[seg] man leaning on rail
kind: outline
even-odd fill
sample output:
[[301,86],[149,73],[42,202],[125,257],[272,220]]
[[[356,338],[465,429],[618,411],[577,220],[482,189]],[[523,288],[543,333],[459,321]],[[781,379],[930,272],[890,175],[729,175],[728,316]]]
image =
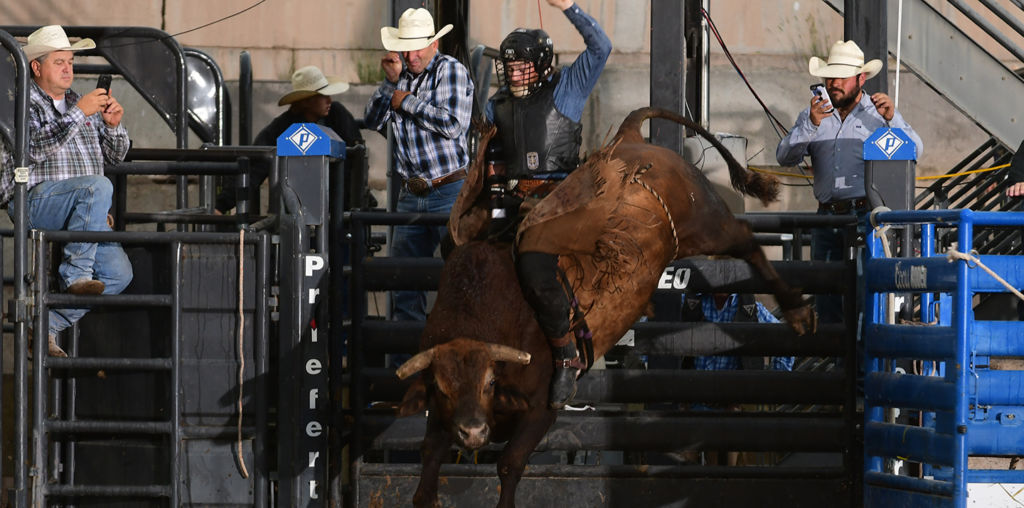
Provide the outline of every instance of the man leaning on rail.
[[[128,134],[121,122],[124,109],[106,89],[98,88],[81,95],[71,89],[74,76],[74,52],[96,47],[91,39],[81,39],[72,45],[61,26],[52,25],[43,27],[29,35],[23,50],[30,63],[31,73],[28,138],[27,226],[32,229],[80,231],[110,231],[106,216],[111,206],[112,184],[104,175],[104,164],[116,164],[124,159],[130,145]],[[132,280],[132,268],[124,250],[116,243],[69,242],[65,245],[58,279],[68,293],[80,295],[119,294]],[[54,309],[49,312],[48,344],[50,356],[68,356],[56,343],[56,335],[86,314],[87,309]],[[9,201],[13,188],[12,165],[6,165],[0,183],[0,202]],[[15,212],[8,206],[8,214]]]

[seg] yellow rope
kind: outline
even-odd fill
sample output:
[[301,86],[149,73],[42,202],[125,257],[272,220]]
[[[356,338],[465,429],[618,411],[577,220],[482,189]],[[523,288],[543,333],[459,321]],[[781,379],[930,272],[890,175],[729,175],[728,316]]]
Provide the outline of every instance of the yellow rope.
[[782,172],[774,171],[748,166],[751,171],[778,176],[792,177],[797,178],[813,179],[813,175],[806,175],[786,172]]
[[[999,166],[966,171],[951,174],[930,176],[918,176],[914,180],[930,180],[955,177],[992,171],[1002,169],[1007,167],[1011,164],[1007,163]],[[813,175],[808,175],[786,172],[782,172],[769,170],[748,166],[751,171],[778,176],[809,179],[813,179]]]
[[992,167],[966,171],[947,175],[925,176],[916,177],[917,180],[927,180],[945,178],[953,177],[972,174],[985,172],[992,171],[1004,168],[1009,166],[1011,164],[1007,163],[999,166]]

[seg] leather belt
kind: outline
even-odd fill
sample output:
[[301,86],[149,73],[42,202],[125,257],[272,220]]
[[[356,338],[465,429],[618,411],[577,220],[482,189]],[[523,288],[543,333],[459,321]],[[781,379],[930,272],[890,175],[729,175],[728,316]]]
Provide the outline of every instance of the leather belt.
[[832,214],[839,215],[845,215],[855,211],[858,212],[866,210],[867,206],[867,202],[866,198],[859,198],[855,199],[841,200],[820,204],[820,208],[826,210]]
[[467,177],[467,170],[463,168],[448,174],[429,181],[421,177],[413,177],[405,180],[404,184],[407,190],[417,196],[423,197],[427,195],[431,189],[437,188],[441,186],[460,181]]

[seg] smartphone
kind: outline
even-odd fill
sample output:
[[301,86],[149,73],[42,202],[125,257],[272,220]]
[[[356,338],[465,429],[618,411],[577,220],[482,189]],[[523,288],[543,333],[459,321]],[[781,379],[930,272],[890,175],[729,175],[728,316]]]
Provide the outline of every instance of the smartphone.
[[823,97],[825,102],[824,107],[826,113],[831,113],[833,109],[829,96],[825,87],[821,82],[816,84],[812,85],[811,84],[810,89],[813,95],[819,96]]
[[98,77],[96,88],[101,88],[105,89],[107,94],[109,94],[112,78],[110,74],[103,74]]

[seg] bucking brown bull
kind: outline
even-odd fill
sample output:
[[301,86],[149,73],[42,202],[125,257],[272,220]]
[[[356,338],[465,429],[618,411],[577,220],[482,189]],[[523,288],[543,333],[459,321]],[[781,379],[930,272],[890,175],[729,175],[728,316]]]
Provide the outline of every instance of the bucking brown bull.
[[[675,259],[697,255],[727,255],[748,261],[770,285],[788,321],[797,333],[812,331],[814,318],[798,292],[781,280],[754,239],[748,224],[735,218],[701,172],[672,151],[644,142],[639,128],[647,118],[668,118],[696,131],[720,151],[728,164],[734,189],[768,203],[777,197],[777,181],[746,171],[710,133],[686,119],[668,111],[646,108],[631,112],[610,144],[591,156],[559,186],[530,210],[519,226],[516,249],[559,254],[559,261],[592,333],[595,357],[603,357],[644,311],[665,266]],[[444,265],[436,302],[421,338],[421,351],[396,371],[402,379],[422,371],[403,399],[399,410],[401,417],[430,410],[422,448],[423,466],[414,506],[436,506],[439,467],[453,444],[474,451],[491,441],[507,441],[497,464],[502,487],[498,507],[513,507],[515,491],[529,456],[555,419],[556,412],[547,405],[547,388],[552,372],[551,351],[529,305],[523,299],[512,260],[512,245],[480,240],[487,230],[487,207],[483,196],[483,154],[481,149],[451,215],[449,227],[456,245]]]

